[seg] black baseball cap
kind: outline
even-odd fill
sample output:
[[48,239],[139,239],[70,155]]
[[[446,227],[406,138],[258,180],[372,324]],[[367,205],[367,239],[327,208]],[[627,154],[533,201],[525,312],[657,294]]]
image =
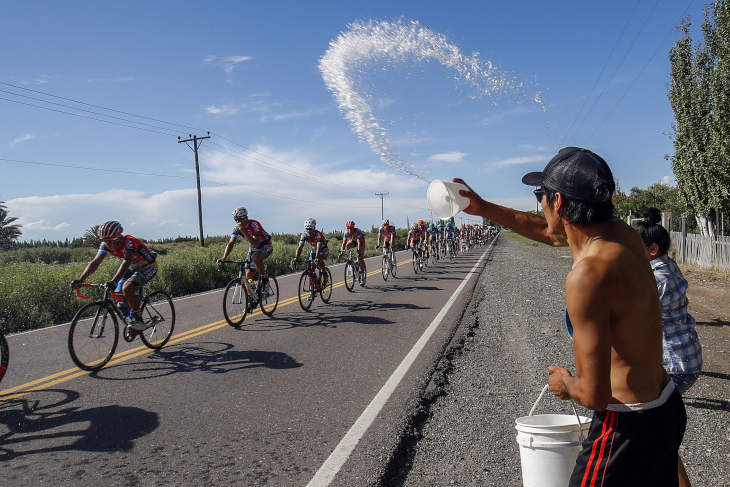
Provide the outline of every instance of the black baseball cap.
[[523,184],[534,186],[542,186],[554,192],[559,192],[566,198],[583,202],[604,202],[609,200],[615,190],[615,182],[611,171],[604,159],[589,150],[577,147],[567,147],[562,149],[551,159],[542,172],[532,172],[525,175],[522,179]]

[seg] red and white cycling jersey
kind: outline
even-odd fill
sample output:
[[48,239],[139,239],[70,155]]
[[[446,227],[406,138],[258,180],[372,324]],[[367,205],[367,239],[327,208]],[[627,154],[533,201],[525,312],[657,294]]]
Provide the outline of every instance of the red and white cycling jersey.
[[379,231],[379,236],[383,236],[385,240],[394,240],[397,238],[396,235],[396,229],[394,225],[387,225],[389,226],[381,227]]
[[[255,220],[249,219],[247,224],[245,228],[248,233],[252,236],[259,236],[263,238],[262,242],[266,242],[271,239],[270,235],[265,231],[259,222]],[[234,226],[231,236],[233,238],[243,237],[243,235],[237,226]]]
[[110,253],[115,256],[121,259],[125,259],[130,254],[134,254],[130,265],[135,268],[150,264],[155,262],[156,254],[152,251],[143,243],[138,239],[130,235],[121,235],[122,245],[116,249],[111,249],[103,240],[98,250],[98,254],[106,255]]
[[324,235],[319,230],[315,230],[312,236],[307,232],[302,233],[300,237],[300,244],[304,244],[305,242],[309,242],[315,248],[317,244],[321,242],[323,243],[326,249],[328,242]]

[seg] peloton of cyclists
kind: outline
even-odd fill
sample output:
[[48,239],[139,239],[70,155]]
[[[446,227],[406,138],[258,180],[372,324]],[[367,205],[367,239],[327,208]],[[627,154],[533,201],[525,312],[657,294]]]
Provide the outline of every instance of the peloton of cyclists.
[[129,325],[132,330],[143,331],[146,327],[139,313],[141,305],[136,290],[146,284],[157,274],[156,253],[152,251],[140,240],[130,235],[123,235],[123,228],[118,221],[107,221],[98,228],[97,235],[101,242],[96,256],[88,264],[79,278],[71,282],[71,288],[76,289],[91,275],[95,272],[108,253],[123,260],[111,280],[105,284],[109,291],[121,292],[123,296],[123,303],[132,313],[133,323]]
[[[248,218],[248,213],[245,207],[238,207],[233,211],[232,216],[236,223],[232,231],[231,237],[224,250],[224,254],[222,258],[217,259],[216,264],[221,267],[231,252],[238,238],[242,237],[246,239],[250,245],[247,258],[253,262],[261,277],[261,282],[264,286],[268,281],[268,277],[264,260],[273,253],[273,246],[270,235],[267,233],[259,222]],[[246,269],[246,276],[249,280],[254,279],[255,275],[251,269]]]
[[397,239],[396,230],[395,226],[391,224],[388,219],[384,219],[378,233],[378,237],[376,246],[380,248],[381,240],[381,236],[383,239],[383,243],[382,247],[384,256],[387,253],[388,247],[395,251],[395,243]]
[[367,272],[364,258],[365,248],[365,240],[363,232],[359,229],[355,227],[354,221],[348,221],[343,236],[342,246],[338,254],[338,258],[343,254],[346,249],[357,248],[357,253],[360,270],[360,285],[365,287]]
[[318,230],[316,230],[316,220],[313,218],[308,218],[304,223],[305,232],[301,234],[299,244],[295,252],[295,258],[289,263],[293,266],[300,256],[305,242],[309,242],[311,247],[310,259],[316,261],[324,280],[323,284],[326,285],[328,276],[326,270],[325,259],[329,256],[328,242],[324,235]]

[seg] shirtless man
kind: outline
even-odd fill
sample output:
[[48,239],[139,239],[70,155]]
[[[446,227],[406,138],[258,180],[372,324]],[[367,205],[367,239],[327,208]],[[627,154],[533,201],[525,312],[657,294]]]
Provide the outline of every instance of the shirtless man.
[[613,215],[612,197],[615,187],[612,173],[604,160],[588,150],[570,147],[561,150],[542,171],[526,174],[523,183],[539,187],[534,192],[546,217],[495,205],[484,200],[471,190],[459,192],[470,200],[466,213],[484,217],[534,240],[553,246],[569,246],[574,259],[573,266],[565,281],[566,307],[566,322],[572,325],[576,375],[562,367],[548,367],[550,391],[560,399],[573,399],[594,412],[589,434],[575,466],[569,486],[678,486],[678,451],[686,426],[686,414],[682,400],[662,366],[662,317],[657,289],[642,241],[637,232]]

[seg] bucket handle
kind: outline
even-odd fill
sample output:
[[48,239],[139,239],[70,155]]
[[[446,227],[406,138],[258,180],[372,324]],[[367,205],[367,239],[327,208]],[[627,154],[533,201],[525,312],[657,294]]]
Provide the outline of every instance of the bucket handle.
[[[585,438],[583,434],[582,424],[576,408],[575,403],[572,398],[570,400],[572,408],[578,422],[579,428],[579,432],[581,444],[585,442]],[[545,393],[549,389],[549,384],[546,384],[537,399],[529,413],[529,416],[532,416],[540,401]]]

